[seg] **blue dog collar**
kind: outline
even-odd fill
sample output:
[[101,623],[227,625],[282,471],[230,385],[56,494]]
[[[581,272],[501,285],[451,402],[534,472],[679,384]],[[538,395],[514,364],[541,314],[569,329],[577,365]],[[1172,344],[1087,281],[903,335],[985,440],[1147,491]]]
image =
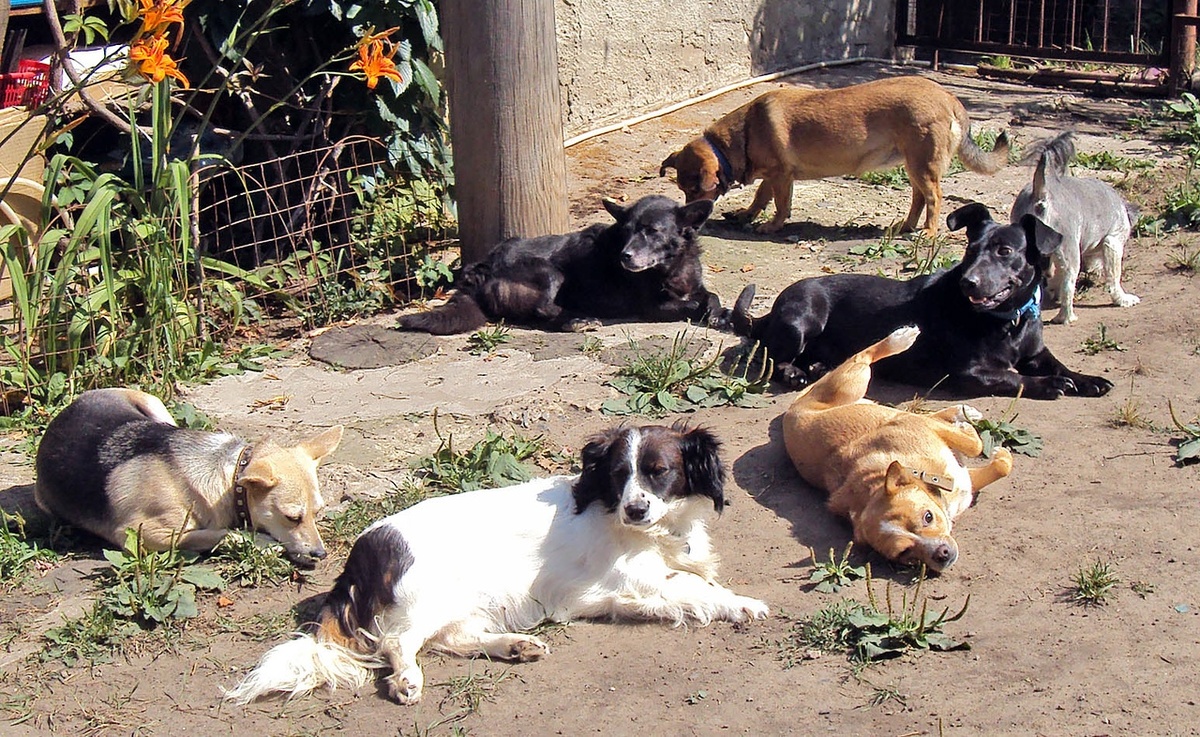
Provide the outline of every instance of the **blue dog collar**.
[[1036,287],[1029,300],[1019,308],[1015,310],[1002,312],[995,311],[989,312],[992,316],[1015,323],[1019,322],[1026,315],[1033,319],[1039,318],[1041,314],[1040,308],[1041,292],[1040,285]]
[[709,136],[705,135],[704,138],[712,150],[717,159],[720,166],[722,175],[724,176],[726,189],[735,181],[732,171],[731,164],[725,155]]

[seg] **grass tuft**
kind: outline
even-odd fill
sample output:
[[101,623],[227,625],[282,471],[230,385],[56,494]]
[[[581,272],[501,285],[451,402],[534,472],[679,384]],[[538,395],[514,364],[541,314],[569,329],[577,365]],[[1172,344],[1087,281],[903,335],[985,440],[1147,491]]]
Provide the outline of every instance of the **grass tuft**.
[[1114,593],[1113,588],[1121,582],[1113,571],[1111,565],[1107,562],[1096,560],[1088,567],[1081,566],[1075,576],[1071,597],[1074,602],[1082,606],[1095,607],[1106,605],[1110,596]]

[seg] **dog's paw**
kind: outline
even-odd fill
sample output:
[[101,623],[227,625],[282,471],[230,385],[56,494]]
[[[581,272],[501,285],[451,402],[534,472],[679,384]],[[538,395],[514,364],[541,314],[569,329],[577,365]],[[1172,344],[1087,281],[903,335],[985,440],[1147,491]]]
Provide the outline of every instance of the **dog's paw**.
[[602,320],[594,318],[574,318],[564,323],[562,327],[562,331],[567,332],[588,332],[597,330],[603,326]]
[[1077,321],[1078,317],[1073,312],[1069,312],[1064,309],[1060,309],[1058,313],[1048,322],[1051,324],[1069,324]]
[[800,368],[790,363],[777,365],[775,373],[775,379],[786,386],[793,389],[798,389],[808,385],[809,381],[808,375]]
[[1076,375],[1071,379],[1071,390],[1065,393],[1085,397],[1098,397],[1106,394],[1113,388],[1113,383],[1107,379],[1098,376]]
[[900,353],[906,350],[912,346],[920,335],[920,330],[918,326],[913,325],[899,328],[892,332],[886,339],[886,350],[893,354]]
[[975,408],[966,404],[959,404],[958,411],[953,420],[955,424],[971,424],[977,422],[983,418],[983,414]]
[[777,232],[783,228],[786,222],[787,221],[780,221],[772,220],[765,223],[760,224],[755,228],[755,232],[759,234],[772,234]]
[[740,618],[734,621],[760,620],[767,618],[770,612],[768,606],[763,602],[753,598],[741,596],[735,596],[735,602],[740,610]]
[[423,688],[423,674],[417,669],[414,675],[412,669],[408,669],[402,673],[389,675],[385,680],[389,696],[394,700],[403,705],[410,705],[418,703],[421,699]]
[[997,472],[1003,476],[1007,476],[1011,473],[1013,466],[1013,457],[1011,451],[1003,446],[994,448],[991,462]]
[[1130,307],[1140,303],[1140,298],[1135,295],[1123,292],[1114,296],[1114,304],[1120,307]]
[[510,646],[508,659],[518,662],[531,662],[539,660],[550,654],[550,648],[548,644],[536,637],[523,635],[514,639]]

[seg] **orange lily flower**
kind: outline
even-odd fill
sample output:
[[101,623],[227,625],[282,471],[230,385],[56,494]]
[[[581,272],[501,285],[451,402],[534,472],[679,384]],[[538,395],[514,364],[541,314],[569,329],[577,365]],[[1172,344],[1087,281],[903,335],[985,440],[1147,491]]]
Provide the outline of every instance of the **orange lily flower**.
[[139,0],[140,6],[139,16],[142,20],[142,34],[151,34],[163,30],[168,26],[174,23],[184,24],[183,9],[191,0]]
[[159,35],[138,40],[130,48],[129,57],[131,61],[136,64],[138,73],[151,82],[157,83],[168,77],[176,79],[185,87],[189,86],[188,80],[178,68],[177,63],[166,51],[169,42],[165,36]]
[[357,46],[359,59],[350,65],[349,71],[361,71],[365,76],[368,89],[374,90],[380,78],[385,77],[399,83],[403,81],[398,69],[392,58],[396,52],[396,46],[385,39],[399,28],[392,28],[378,34],[368,33],[359,40]]

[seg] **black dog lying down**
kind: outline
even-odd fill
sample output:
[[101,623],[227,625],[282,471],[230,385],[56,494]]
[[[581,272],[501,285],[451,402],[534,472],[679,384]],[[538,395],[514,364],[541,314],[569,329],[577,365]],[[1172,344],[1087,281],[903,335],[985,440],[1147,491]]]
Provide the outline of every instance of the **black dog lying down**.
[[712,212],[712,201],[698,201],[682,207],[664,196],[647,196],[627,208],[606,199],[603,205],[617,222],[608,225],[596,224],[574,233],[524,239],[515,237],[498,244],[485,259],[464,269],[456,284],[457,290],[445,305],[427,312],[401,316],[399,327],[437,334],[453,334],[475,330],[491,319],[561,330],[579,329],[595,323],[596,318],[660,321],[693,320],[719,326],[725,317],[718,298],[703,286],[697,231]]
[[1035,216],[1026,214],[1016,225],[998,225],[984,205],[974,202],[951,213],[946,220],[951,231],[966,227],[969,243],[962,262],[951,269],[903,281],[868,275],[844,274],[801,280],[784,289],[765,318],[754,319],[747,313],[755,291],[752,284],[741,293],[732,311],[734,330],[761,342],[776,365],[776,380],[801,387],[901,326],[916,325],[922,332],[911,349],[875,364],[876,373],[890,380],[927,387],[940,384],[957,395],[1022,395],[1040,399],[1054,399],[1063,395],[1102,396],[1113,386],[1103,377],[1082,375],[1065,368],[1043,343],[1039,304],[1044,262],[1062,238],[1048,229],[1038,228],[1044,239],[1038,243],[1034,234]]

